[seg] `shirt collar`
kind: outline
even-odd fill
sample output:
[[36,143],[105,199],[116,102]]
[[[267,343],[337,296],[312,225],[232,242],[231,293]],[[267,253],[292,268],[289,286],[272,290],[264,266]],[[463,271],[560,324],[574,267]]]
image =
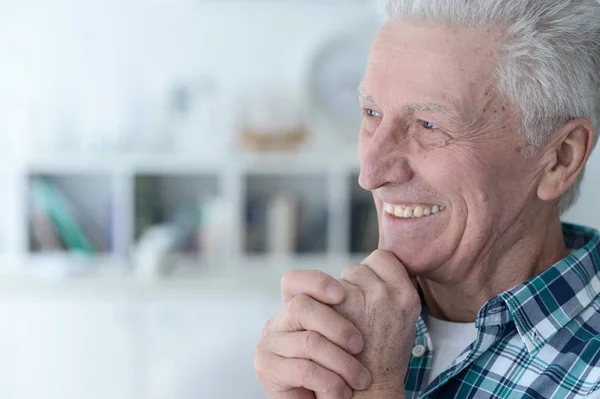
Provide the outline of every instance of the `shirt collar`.
[[512,320],[531,355],[537,353],[557,332],[563,328],[584,310],[600,293],[600,231],[586,227],[563,223],[563,236],[568,249],[575,250],[571,254],[540,274],[490,300],[481,308],[476,323],[477,327],[504,324]]

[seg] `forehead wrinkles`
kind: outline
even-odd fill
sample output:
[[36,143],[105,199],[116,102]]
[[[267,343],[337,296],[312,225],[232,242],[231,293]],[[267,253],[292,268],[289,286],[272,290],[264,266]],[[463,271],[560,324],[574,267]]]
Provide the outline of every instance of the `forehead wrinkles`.
[[[440,114],[466,124],[481,122],[481,117],[490,116],[491,112],[482,116],[482,111],[486,108],[491,111],[493,106],[499,107],[503,104],[507,104],[507,99],[496,91],[494,74],[485,79],[464,79],[462,85],[451,79],[444,81],[444,77],[437,77],[444,72],[415,67],[421,72],[427,72],[418,76],[411,76],[411,67],[403,70],[391,67],[389,63],[373,63],[367,70],[364,81],[358,89],[358,95],[363,99],[391,111],[427,112]],[[463,71],[460,75],[453,75],[457,81],[463,75],[470,75]],[[384,69],[380,69],[379,65],[384,65]]]

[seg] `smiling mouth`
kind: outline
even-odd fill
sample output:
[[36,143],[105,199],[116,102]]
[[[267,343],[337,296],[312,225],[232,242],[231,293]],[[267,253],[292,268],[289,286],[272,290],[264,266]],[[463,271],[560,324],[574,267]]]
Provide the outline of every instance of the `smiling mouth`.
[[446,209],[443,205],[416,205],[410,206],[390,204],[383,202],[383,208],[385,212],[397,218],[420,218],[433,216],[442,212]]

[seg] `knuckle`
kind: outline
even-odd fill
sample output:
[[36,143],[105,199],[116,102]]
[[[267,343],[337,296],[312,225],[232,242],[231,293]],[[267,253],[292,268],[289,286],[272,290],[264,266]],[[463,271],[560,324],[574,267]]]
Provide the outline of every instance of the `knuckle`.
[[362,264],[358,263],[352,263],[347,265],[344,269],[342,273],[342,277],[349,277],[354,276],[364,267],[366,267]]
[[285,272],[282,276],[280,280],[280,283],[283,290],[290,286],[290,283],[295,280],[295,275],[298,274],[296,270],[292,269]]
[[318,353],[323,347],[326,343],[326,339],[318,333],[313,331],[308,331],[304,333],[304,341],[303,343],[309,354],[310,353]]
[[266,338],[262,338],[256,343],[255,348],[255,352],[257,356],[258,356],[268,351],[269,345],[268,341]]
[[270,386],[277,385],[277,381],[284,379],[284,374],[282,376],[281,359],[266,350],[265,352],[258,352],[254,359],[254,374],[258,380],[265,389]]
[[335,279],[331,276],[322,271],[318,270],[314,270],[315,276],[315,286],[318,287],[324,292],[331,283],[335,281]]
[[344,380],[340,377],[334,374],[326,379],[324,391],[331,396],[335,398],[344,398],[343,394],[346,384]]
[[272,344],[269,339],[261,339],[256,343],[255,348],[255,362],[261,360],[265,360],[266,358],[274,353],[272,348]]
[[315,363],[310,361],[302,362],[302,368],[300,372],[302,383],[303,386],[312,385],[318,380],[319,375],[319,366]]
[[357,263],[353,263],[346,266],[341,275],[341,278],[351,284],[356,285],[362,285],[366,282],[365,278],[369,276],[368,275],[369,271],[367,266],[363,264]]
[[271,331],[273,323],[274,318],[270,318],[270,319],[266,321],[263,327],[262,332],[263,337],[269,333]]
[[381,249],[377,249],[370,255],[375,259],[389,259],[391,255],[392,254],[388,251]]
[[259,351],[257,351],[257,352],[254,359],[254,369],[255,373],[259,379],[262,379],[266,374],[268,370],[268,368],[265,364],[265,356]]
[[377,249],[371,253],[363,262],[368,264],[382,262],[391,261],[397,261],[394,255],[390,252],[386,250],[381,249]]
[[419,296],[416,290],[412,289],[413,290],[402,290],[400,293],[399,297],[402,301],[404,303],[412,308],[421,306],[421,301]]
[[346,372],[352,372],[354,368],[355,369],[357,368],[356,365],[357,361],[353,356],[345,354],[344,358],[343,363],[343,370]]
[[392,295],[390,286],[382,283],[372,284],[369,288],[371,295],[373,295],[375,301],[380,302],[389,300]]
[[343,364],[343,368],[341,374],[350,384],[356,386],[360,385],[359,379],[362,369],[362,367],[358,361],[351,355],[344,356]]
[[312,301],[307,295],[302,294],[297,296],[296,296],[291,300],[287,303],[287,307],[288,315],[294,315],[301,314],[305,313],[309,311],[312,305]]
[[422,310],[422,306],[420,298],[416,293],[414,294],[406,293],[397,298],[397,305],[404,314],[408,315],[412,318],[416,318],[420,315]]
[[342,393],[345,386],[345,382],[341,377],[334,373],[325,373],[315,362],[308,361],[303,364],[303,369],[301,373],[303,386],[311,386],[318,387],[319,391],[324,393],[329,397],[337,397],[336,393]]
[[255,344],[255,356],[259,356],[260,352],[263,350],[264,346],[264,341],[265,340],[261,339]]

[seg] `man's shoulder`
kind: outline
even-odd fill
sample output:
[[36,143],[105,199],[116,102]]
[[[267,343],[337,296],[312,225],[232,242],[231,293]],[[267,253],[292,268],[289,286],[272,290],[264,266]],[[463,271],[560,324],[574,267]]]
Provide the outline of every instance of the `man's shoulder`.
[[564,327],[548,342],[553,349],[557,351],[558,357],[573,357],[574,362],[579,364],[580,367],[598,369],[591,375],[597,375],[596,380],[600,381],[600,294],[580,313],[575,317]]
[[527,365],[522,382],[526,381],[527,391],[537,393],[539,397],[556,397],[549,394],[549,390],[554,391],[568,392],[570,396],[575,398],[592,397],[600,394],[600,298],[596,298],[596,301],[575,317],[542,346],[539,352],[531,353]]

